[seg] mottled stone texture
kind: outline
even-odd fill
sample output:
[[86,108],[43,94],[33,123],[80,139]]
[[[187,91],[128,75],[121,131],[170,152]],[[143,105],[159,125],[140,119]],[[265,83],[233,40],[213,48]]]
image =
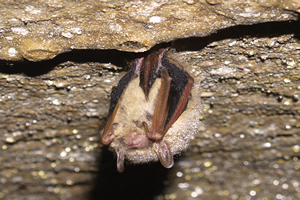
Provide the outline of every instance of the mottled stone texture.
[[79,1],[67,0],[41,0],[35,1],[23,0],[17,1],[5,0],[0,2],[0,59],[7,60],[20,60],[24,59],[35,61],[50,59],[61,53],[70,51],[74,49],[116,49],[124,51],[141,52],[148,50],[157,43],[167,42],[180,38],[185,38],[193,36],[206,36],[221,29],[237,25],[246,25],[271,21],[284,21],[296,19],[300,9],[300,0],[294,0],[271,1],[265,0],[250,0],[246,1],[234,0],[187,0],[177,1],[173,0],[123,1],[109,1],[83,0]]
[[201,87],[203,114],[199,118],[203,125],[188,151],[180,157],[176,158],[173,169],[165,169],[159,164],[128,166],[123,174],[116,173],[116,159],[100,145],[99,131],[105,122],[108,110],[109,92],[125,72],[126,60],[132,59],[136,54],[114,51],[75,51],[61,55],[50,61],[36,62],[2,62],[0,66],[0,83],[1,87],[0,106],[0,198],[7,200],[16,199],[129,199],[137,200],[142,199],[213,199],[248,199],[252,197],[258,199],[299,199],[300,155],[300,83],[299,79],[300,63],[299,22],[268,23],[256,25],[232,27],[210,37],[175,40],[173,48],[178,51],[170,52],[170,56],[185,64],[186,68],[195,78],[197,85]]
[[[254,199],[268,200],[279,199],[293,200],[300,199],[300,79],[300,21],[292,21],[298,17],[299,1],[242,1],[207,0],[203,1],[101,1],[0,1],[0,58],[0,116],[0,199],[8,200],[15,199],[61,200],[104,199],[156,200],[229,199],[235,200]],[[137,54],[112,50],[90,50],[114,48],[129,51],[144,51],[162,41],[172,41],[173,45],[170,56],[184,64],[185,68],[196,80],[195,84],[201,88],[203,114],[199,118],[203,124],[187,152],[176,158],[173,169],[165,169],[159,164],[128,166],[122,175],[116,172],[116,158],[101,145],[99,132],[106,121],[111,89],[128,69],[128,64]],[[39,62],[20,61],[24,58],[35,61],[44,60]],[[90,49],[73,51],[59,55],[72,49]],[[209,35],[217,30],[216,34]]]

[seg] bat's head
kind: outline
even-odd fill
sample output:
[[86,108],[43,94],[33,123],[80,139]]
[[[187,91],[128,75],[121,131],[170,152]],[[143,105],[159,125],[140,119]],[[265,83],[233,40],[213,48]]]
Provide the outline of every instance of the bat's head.
[[[158,159],[155,153],[152,149],[154,141],[147,136],[145,125],[146,124],[151,127],[154,113],[155,106],[157,99],[159,91],[160,83],[159,78],[155,81],[147,99],[139,85],[139,79],[135,78],[128,84],[126,89],[123,93],[121,98],[119,99],[117,107],[118,109],[115,113],[113,117],[113,121],[110,132],[111,130],[113,133],[113,138],[108,137],[109,139],[110,148],[116,152],[118,156],[118,163],[124,162],[124,159],[131,161],[134,163],[150,162]],[[105,140],[105,137],[101,140]],[[118,170],[121,171],[119,168],[118,166]]]
[[115,138],[112,142],[111,141],[110,148],[111,150],[116,152],[117,156],[117,168],[120,173],[124,170],[124,160],[126,160],[130,162],[135,164],[149,162],[153,161],[158,160],[157,155],[156,156],[154,149],[153,151],[153,146],[154,142],[149,139],[146,135],[145,133],[139,133],[134,130],[130,131],[132,132],[128,132],[125,136]]

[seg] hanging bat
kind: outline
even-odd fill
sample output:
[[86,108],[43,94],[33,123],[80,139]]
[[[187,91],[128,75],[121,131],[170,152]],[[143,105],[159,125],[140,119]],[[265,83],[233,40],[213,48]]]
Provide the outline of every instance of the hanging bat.
[[133,68],[124,76],[113,90],[111,96],[108,118],[107,123],[102,133],[101,142],[104,145],[110,145],[110,149],[116,152],[117,156],[117,171],[123,172],[125,159],[132,163],[145,163],[159,160],[164,167],[170,168],[174,165],[173,155],[178,154],[187,148],[191,137],[198,129],[199,120],[197,119],[198,113],[194,110],[196,106],[189,106],[189,99],[193,98],[191,91],[194,80],[187,72],[177,66],[167,57],[166,53],[167,49],[160,49],[160,50],[148,53],[146,56],[135,59]]

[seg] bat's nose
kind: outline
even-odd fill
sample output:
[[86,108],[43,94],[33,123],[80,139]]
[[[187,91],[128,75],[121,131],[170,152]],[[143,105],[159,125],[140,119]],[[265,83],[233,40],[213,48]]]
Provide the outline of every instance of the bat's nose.
[[123,140],[126,145],[131,149],[142,148],[147,147],[149,146],[151,142],[145,134],[141,134],[136,132],[133,132],[123,137]]

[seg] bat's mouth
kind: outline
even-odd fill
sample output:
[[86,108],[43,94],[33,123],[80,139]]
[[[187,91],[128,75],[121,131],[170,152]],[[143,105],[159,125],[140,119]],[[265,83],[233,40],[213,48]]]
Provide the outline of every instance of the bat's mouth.
[[132,133],[127,135],[122,138],[122,140],[127,147],[131,149],[135,149],[149,147],[153,142],[145,135],[147,134],[141,134],[136,132],[132,132]]

